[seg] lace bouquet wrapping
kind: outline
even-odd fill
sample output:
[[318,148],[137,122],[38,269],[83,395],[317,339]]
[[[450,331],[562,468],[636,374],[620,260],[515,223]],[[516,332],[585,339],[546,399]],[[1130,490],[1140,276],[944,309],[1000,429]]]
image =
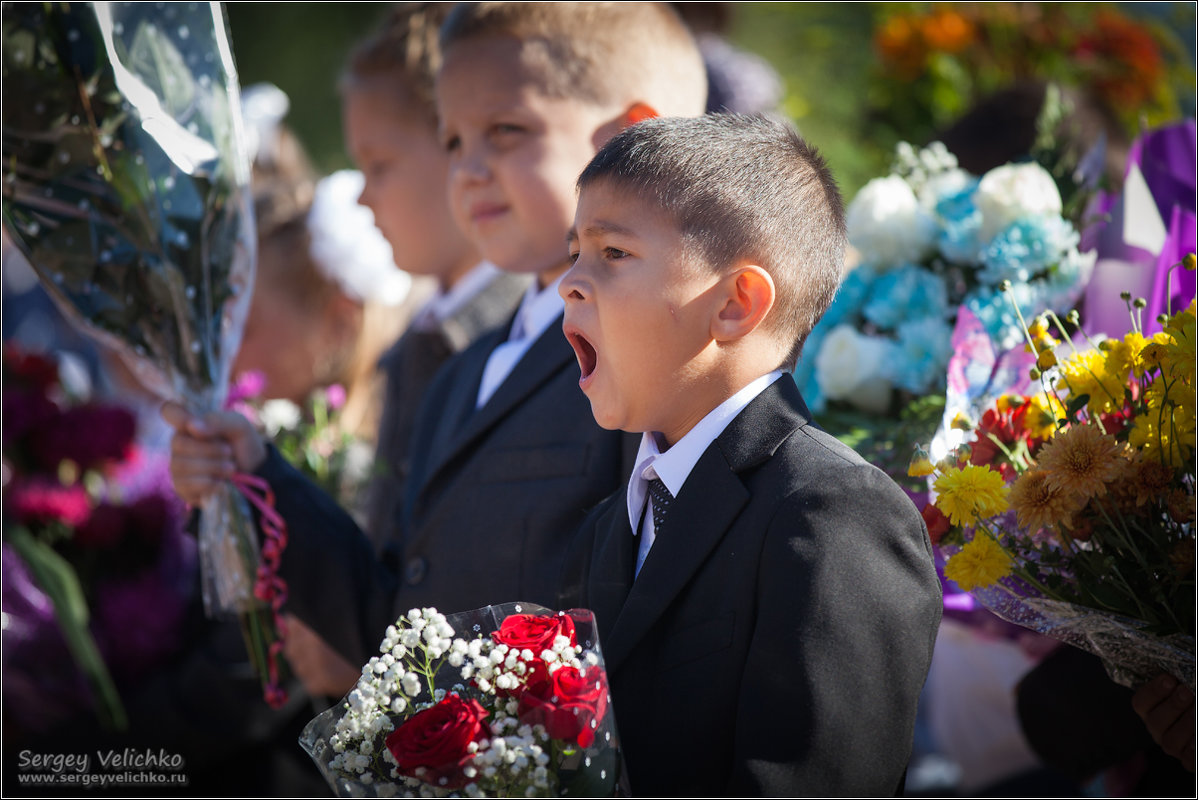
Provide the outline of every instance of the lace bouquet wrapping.
[[[46,290],[81,328],[120,354],[146,387],[199,413],[221,409],[248,308],[254,272],[255,238],[248,188],[250,173],[239,112],[239,90],[222,8],[216,3],[10,3],[3,8],[5,114],[3,124],[3,218],[5,230],[31,264]],[[247,641],[263,675],[275,669],[274,625],[255,592],[259,566],[257,542],[246,501],[230,484],[204,506],[199,536],[205,605],[210,614],[238,612],[247,626]]]
[[504,603],[446,617],[431,608],[411,610],[386,631],[379,653],[364,666],[361,679],[343,701],[308,723],[300,740],[339,797],[556,796],[610,796],[615,792],[621,763],[607,680],[591,611],[579,610],[555,612],[529,603]]
[[[922,452],[912,463],[912,474],[933,475],[934,501],[923,511],[933,540],[948,557],[943,574],[1004,619],[1059,639],[1101,657],[1114,681],[1133,688],[1164,671],[1195,687],[1195,306],[1161,318],[1162,331],[1146,337],[1136,314],[1143,304],[1127,301],[1133,328],[1122,337],[1076,345],[1053,337],[1067,326],[1051,314],[1025,325],[1026,353],[1013,360],[1001,356],[990,371],[992,379],[1010,372],[1010,365],[1032,358],[1031,381],[997,382],[979,398],[980,418],[959,406],[940,434],[950,447],[942,458],[934,441],[932,457]],[[950,384],[964,380],[969,365],[950,368]]]

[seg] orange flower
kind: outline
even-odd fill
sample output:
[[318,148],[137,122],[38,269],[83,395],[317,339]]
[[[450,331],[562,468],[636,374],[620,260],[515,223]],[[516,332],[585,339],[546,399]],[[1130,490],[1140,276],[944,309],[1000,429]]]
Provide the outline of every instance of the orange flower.
[[951,53],[961,52],[974,41],[975,32],[972,24],[959,13],[950,9],[943,9],[923,18],[921,28],[923,36],[931,49]]
[[1049,484],[1047,471],[1038,468],[1029,470],[1020,476],[1011,487],[1009,500],[1016,513],[1019,525],[1033,532],[1042,528],[1050,528],[1060,522],[1068,523],[1074,513],[1080,509],[1075,495],[1066,492]]
[[909,78],[917,76],[923,70],[926,54],[926,47],[910,17],[902,15],[894,15],[887,19],[875,34],[875,46],[882,59],[903,76]]
[[1049,474],[1047,480],[1051,487],[1069,493],[1077,494],[1084,500],[1106,494],[1106,483],[1117,475],[1120,468],[1119,447],[1114,437],[1102,433],[1096,426],[1083,424],[1072,426],[1057,435],[1038,452],[1038,466]]

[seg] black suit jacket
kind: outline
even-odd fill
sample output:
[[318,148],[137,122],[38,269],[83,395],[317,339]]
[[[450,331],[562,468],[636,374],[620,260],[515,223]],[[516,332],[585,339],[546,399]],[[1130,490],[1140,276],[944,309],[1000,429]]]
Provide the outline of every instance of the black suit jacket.
[[278,507],[291,531],[279,573],[290,586],[288,608],[349,660],[361,664],[375,653],[388,625],[411,607],[434,606],[446,614],[513,600],[553,606],[564,551],[588,512],[626,480],[639,440],[628,434],[603,430],[595,423],[587,400],[578,386],[578,367],[571,348],[560,330],[560,320],[539,337],[482,409],[473,411],[482,372],[491,351],[506,339],[506,328],[487,335],[446,363],[426,392],[413,435],[401,538],[391,542],[381,558],[343,510],[272,452],[259,472],[275,489]]
[[529,282],[527,276],[500,272],[488,285],[454,313],[430,330],[408,329],[380,359],[378,365],[386,380],[378,433],[375,460],[376,476],[372,479],[367,496],[366,531],[379,550],[399,536],[402,493],[410,472],[410,448],[417,415],[424,395],[442,365],[485,333],[503,325],[515,310]]
[[813,424],[792,380],[784,376],[753,401],[702,455],[677,496],[635,583],[632,579],[637,542],[630,527],[623,489],[594,511],[572,544],[563,574],[561,606],[585,606],[595,611],[633,794],[646,796],[763,795],[880,795],[898,792],[910,752],[917,699],[926,677],[941,612],[941,595],[926,529],[910,501],[891,479]]

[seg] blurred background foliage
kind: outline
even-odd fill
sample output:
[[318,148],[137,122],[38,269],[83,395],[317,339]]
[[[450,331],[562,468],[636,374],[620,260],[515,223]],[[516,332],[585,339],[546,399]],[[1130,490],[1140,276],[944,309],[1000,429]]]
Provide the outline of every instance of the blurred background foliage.
[[[1195,2],[1103,3],[727,3],[731,23],[726,35],[736,46],[765,57],[781,75],[787,88],[781,110],[823,151],[849,197],[870,178],[887,172],[898,140],[925,144],[984,96],[1021,80],[1052,80],[1090,92],[1109,105],[1131,139],[1139,128],[1195,114]],[[242,85],[263,81],[275,83],[289,95],[293,109],[287,118],[323,172],[349,165],[342,143],[336,82],[350,46],[380,21],[387,7],[379,3],[234,3],[226,5]]]

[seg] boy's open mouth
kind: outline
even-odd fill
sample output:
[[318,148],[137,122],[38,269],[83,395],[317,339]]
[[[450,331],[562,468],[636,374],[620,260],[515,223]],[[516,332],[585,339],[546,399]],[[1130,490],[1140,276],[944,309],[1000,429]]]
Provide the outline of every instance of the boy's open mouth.
[[580,333],[572,329],[565,332],[567,338],[574,350],[579,363],[581,372],[580,383],[585,383],[594,371],[597,364],[597,352],[591,343]]

